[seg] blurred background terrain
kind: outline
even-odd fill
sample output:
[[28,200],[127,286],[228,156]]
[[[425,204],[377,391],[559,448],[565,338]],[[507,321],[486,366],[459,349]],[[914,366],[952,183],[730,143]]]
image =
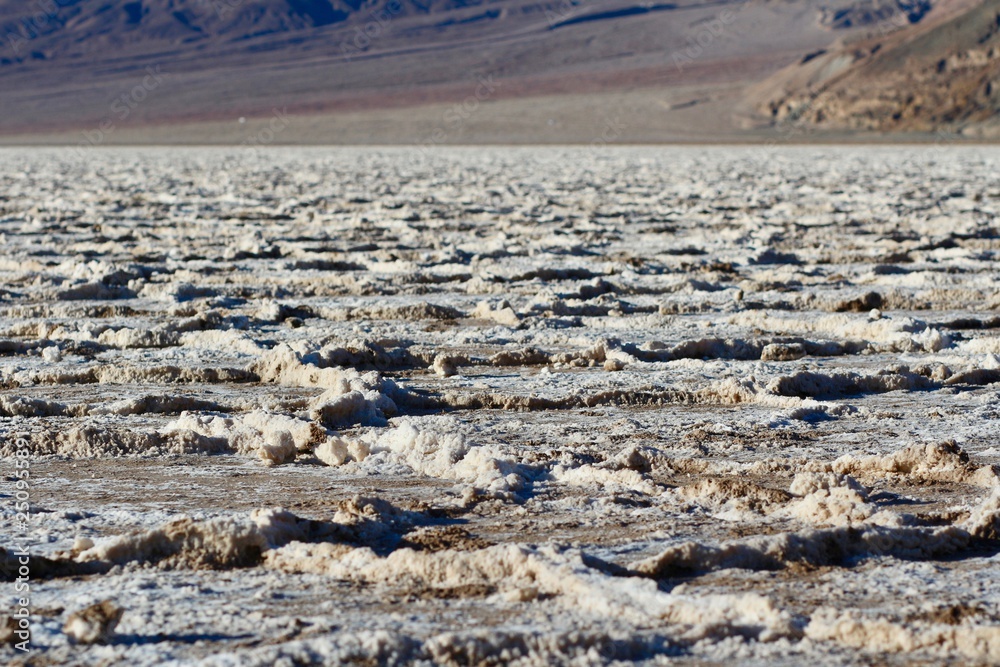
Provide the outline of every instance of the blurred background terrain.
[[1000,0],[683,0],[639,3],[632,0],[177,0],[0,0],[0,141],[86,144],[135,143],[412,143],[417,144],[805,140],[902,140],[946,138],[994,139],[1000,136]]

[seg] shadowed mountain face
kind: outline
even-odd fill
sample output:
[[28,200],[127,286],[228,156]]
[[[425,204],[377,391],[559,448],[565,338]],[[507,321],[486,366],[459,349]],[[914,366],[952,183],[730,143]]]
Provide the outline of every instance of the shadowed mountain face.
[[[243,40],[266,35],[293,34],[343,22],[367,6],[362,0],[263,0],[119,0],[114,2],[78,0],[39,0],[31,3],[8,0],[0,2],[0,22],[9,50],[3,57],[6,64],[30,58],[46,58],[72,56],[99,56],[109,48],[127,48],[141,53],[183,44],[189,45],[212,41],[216,43]],[[427,11],[406,0],[410,10]]]
[[[772,98],[748,97],[749,86],[776,76],[808,58],[825,62],[845,44],[868,38],[874,27],[904,17],[895,30],[913,34],[959,0],[833,0],[820,4],[807,0],[680,0],[655,4],[630,0],[135,0],[0,0],[0,135],[78,132],[106,126],[133,140],[143,140],[143,127],[160,133],[158,140],[228,140],[204,123],[232,123],[237,117],[266,118],[280,112],[310,121],[291,124],[281,141],[419,141],[452,104],[471,100],[479,110],[441,141],[590,140],[607,117],[624,118],[614,140],[650,140],[695,137],[730,138],[774,122],[775,114],[767,105],[804,94],[793,77],[771,88]],[[201,123],[203,135],[164,132]]]
[[837,8],[824,8],[822,22],[826,25],[836,29],[843,29],[867,26],[876,26],[882,22],[903,20],[908,23],[917,23],[931,10],[932,4],[929,0],[862,0],[849,6]]

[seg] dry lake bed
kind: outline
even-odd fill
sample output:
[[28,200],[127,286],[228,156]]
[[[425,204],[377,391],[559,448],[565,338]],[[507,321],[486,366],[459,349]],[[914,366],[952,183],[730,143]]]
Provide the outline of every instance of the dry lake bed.
[[[996,664],[1000,659],[1000,149],[988,147],[770,147],[735,148],[173,149],[0,149],[0,431],[1,663],[14,665],[603,664],[620,661],[690,665],[891,665]],[[30,610],[30,653],[18,650],[20,610]]]

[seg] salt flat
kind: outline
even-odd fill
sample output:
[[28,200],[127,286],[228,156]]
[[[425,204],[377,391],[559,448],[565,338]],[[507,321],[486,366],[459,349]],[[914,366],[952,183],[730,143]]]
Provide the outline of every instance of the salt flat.
[[[0,150],[0,446],[4,608],[15,609],[16,545],[31,546],[32,655],[0,647],[4,664],[603,664],[619,660],[697,664],[985,664],[1000,661],[1000,401],[999,270],[1000,149],[987,147],[773,147],[732,148],[385,148]],[[73,643],[103,623],[70,616],[106,599],[123,612],[116,627],[97,643]],[[17,516],[15,462],[29,461],[31,513],[24,531]]]

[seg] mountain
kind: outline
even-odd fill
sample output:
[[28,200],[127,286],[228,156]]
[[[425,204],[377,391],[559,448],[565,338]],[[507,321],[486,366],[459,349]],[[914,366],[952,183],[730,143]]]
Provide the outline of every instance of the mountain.
[[1000,139],[1000,0],[970,3],[955,3],[932,19],[911,27],[898,10],[875,22],[873,33],[857,35],[836,47],[816,53],[770,77],[755,92],[758,110],[775,125],[796,125],[828,130],[873,131],[885,133],[922,132],[948,136],[955,134]]
[[[384,143],[706,141],[770,136],[789,112],[823,132],[883,129],[880,124],[855,121],[863,96],[840,92],[840,82],[857,92],[879,76],[890,76],[887,54],[907,47],[919,59],[942,48],[931,36],[953,21],[977,22],[992,2],[961,0],[724,0],[592,0],[31,0],[0,0],[0,140],[99,144],[121,142],[301,143],[380,142]],[[954,44],[970,44],[956,53],[952,73],[979,58],[976,31],[955,29]],[[939,120],[899,126],[930,131]],[[981,123],[984,113],[967,111],[969,124]],[[932,92],[937,74],[931,72],[925,86]]]

